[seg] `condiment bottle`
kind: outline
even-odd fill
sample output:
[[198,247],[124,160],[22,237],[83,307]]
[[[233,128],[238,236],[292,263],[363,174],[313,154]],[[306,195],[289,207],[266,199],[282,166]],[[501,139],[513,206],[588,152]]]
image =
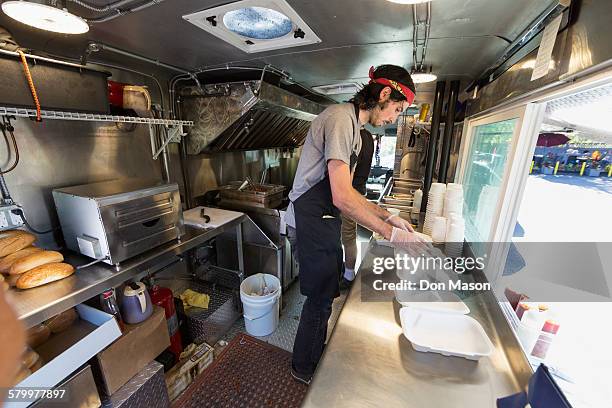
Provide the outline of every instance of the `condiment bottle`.
[[522,303],[518,303],[516,310],[517,317],[521,320],[525,312],[530,309],[530,306],[528,304],[524,303],[520,302]]
[[554,339],[556,336],[560,326],[555,316],[551,314],[545,322],[543,326],[536,342],[532,350],[531,355],[540,359],[545,359]]
[[103,292],[100,296],[100,301],[102,308],[105,312],[114,316],[122,332],[124,332],[124,325],[123,320],[121,316],[119,307],[116,300],[114,289],[111,288]]

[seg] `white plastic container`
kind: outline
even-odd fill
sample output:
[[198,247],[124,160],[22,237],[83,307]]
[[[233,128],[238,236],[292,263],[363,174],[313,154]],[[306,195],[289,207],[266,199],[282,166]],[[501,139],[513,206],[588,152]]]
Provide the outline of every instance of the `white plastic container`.
[[471,311],[460,298],[455,294],[451,292],[421,291],[412,291],[395,289],[395,295],[396,299],[402,306],[411,307],[422,310],[434,312],[462,314],[467,314]]
[[[254,336],[265,336],[270,334],[275,331],[278,325],[281,289],[281,284],[279,279],[272,275],[260,273],[247,278],[240,284],[240,296],[243,304],[245,327],[248,333]],[[259,295],[267,285],[269,294]]]
[[414,349],[421,352],[430,352],[437,353],[447,356],[455,356],[473,360],[478,360],[493,353],[494,347],[481,325],[474,319],[468,316],[460,314],[433,312],[410,307],[403,307],[400,311],[400,318],[404,336],[410,341]]

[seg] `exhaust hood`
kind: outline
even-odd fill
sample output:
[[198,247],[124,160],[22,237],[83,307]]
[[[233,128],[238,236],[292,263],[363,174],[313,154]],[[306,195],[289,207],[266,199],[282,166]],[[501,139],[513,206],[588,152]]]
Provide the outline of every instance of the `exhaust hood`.
[[179,100],[182,117],[194,121],[194,126],[190,127],[186,142],[187,153],[191,155],[224,151],[253,150],[268,148],[298,148],[304,141],[312,120],[323,110],[325,106],[279,87],[260,80],[214,84],[203,86],[204,93],[195,88],[185,88],[181,93]]

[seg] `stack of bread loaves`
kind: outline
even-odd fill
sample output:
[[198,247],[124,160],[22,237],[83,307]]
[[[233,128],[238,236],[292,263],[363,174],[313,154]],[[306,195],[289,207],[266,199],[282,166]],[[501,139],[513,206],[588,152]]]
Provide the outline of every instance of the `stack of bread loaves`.
[[54,251],[48,251],[32,246],[36,238],[33,234],[19,230],[13,230],[0,232],[0,273],[4,276],[0,280],[3,287],[15,286],[20,289],[27,289],[43,285],[64,278],[73,274],[75,269],[70,265],[62,262],[64,259],[61,253]]
[[79,318],[77,311],[73,307],[55,316],[40,324],[33,326],[27,330],[27,344],[22,359],[22,366],[14,382],[15,386],[31,374],[41,368],[45,363],[37,351],[38,348],[50,339],[52,335],[61,333],[69,329]]

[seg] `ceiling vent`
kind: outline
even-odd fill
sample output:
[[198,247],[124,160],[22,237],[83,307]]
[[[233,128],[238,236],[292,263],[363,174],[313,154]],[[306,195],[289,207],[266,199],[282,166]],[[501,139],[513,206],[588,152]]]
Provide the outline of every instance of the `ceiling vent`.
[[248,53],[253,53],[318,43],[322,41],[317,36],[288,3],[284,0],[244,0],[182,16],[185,20],[244,51]]

